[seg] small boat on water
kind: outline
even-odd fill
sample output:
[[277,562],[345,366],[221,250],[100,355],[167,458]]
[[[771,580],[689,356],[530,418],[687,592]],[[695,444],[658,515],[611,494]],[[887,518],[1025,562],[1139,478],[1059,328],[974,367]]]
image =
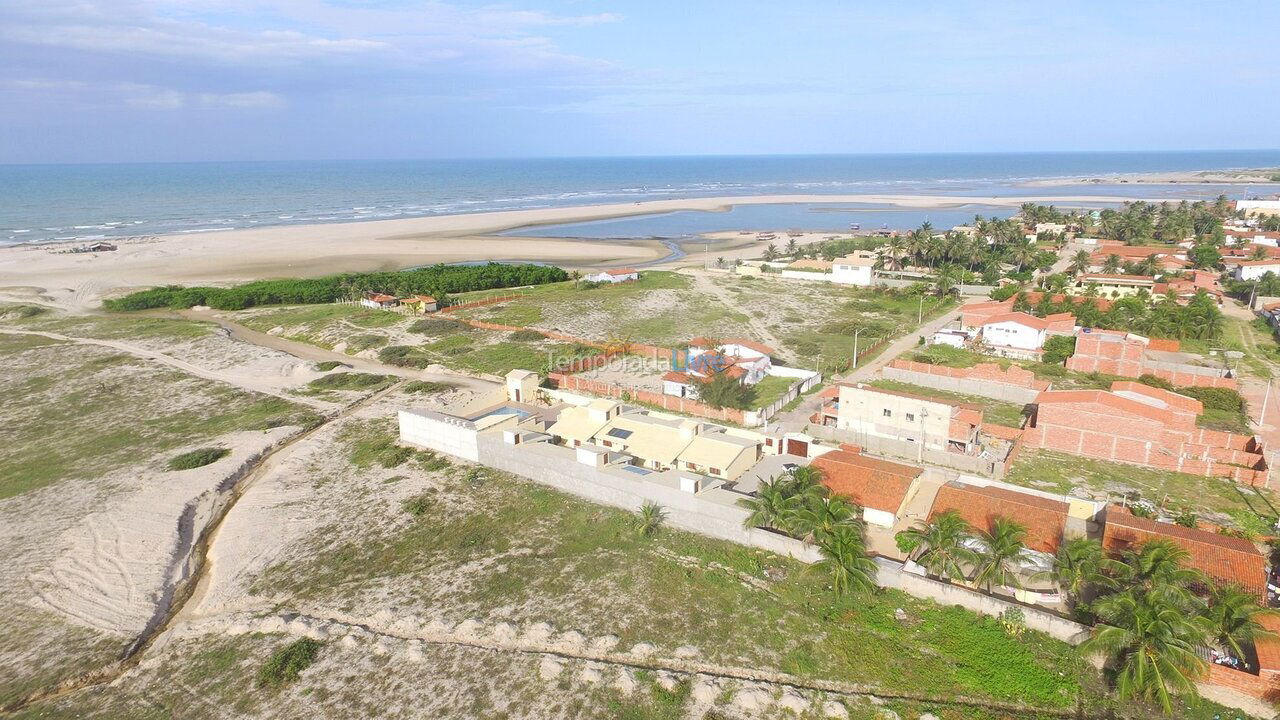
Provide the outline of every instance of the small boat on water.
[[862,228],[861,227],[859,223],[854,223],[850,225],[850,230],[853,231],[858,231]]

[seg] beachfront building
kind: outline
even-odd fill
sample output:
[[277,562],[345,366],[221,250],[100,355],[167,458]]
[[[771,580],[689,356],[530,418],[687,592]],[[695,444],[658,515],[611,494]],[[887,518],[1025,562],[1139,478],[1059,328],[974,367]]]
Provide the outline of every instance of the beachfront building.
[[1069,313],[1060,313],[1041,318],[1022,312],[1010,312],[989,316],[977,321],[982,341],[988,351],[1000,356],[1035,360],[1039,358],[1046,339],[1051,332],[1070,334],[1074,329],[1074,316]]
[[414,295],[399,299],[400,305],[417,314],[423,314],[439,311],[439,303],[435,297],[427,295]]
[[1280,259],[1266,259],[1264,260],[1248,260],[1238,261],[1234,263],[1233,277],[1238,281],[1247,281],[1260,279],[1268,273],[1280,275]]
[[632,268],[615,268],[584,276],[584,280],[595,282],[609,283],[613,284],[637,280],[639,279],[639,271]]
[[394,296],[381,293],[366,293],[359,303],[362,305],[374,309],[389,309],[399,305],[399,300]]
[[1238,200],[1235,204],[1237,211],[1242,211],[1248,216],[1275,215],[1280,215],[1280,200]]
[[886,528],[893,527],[900,517],[906,500],[919,490],[923,468],[867,456],[856,446],[844,444],[837,450],[824,453],[813,460],[810,466],[821,470],[821,481],[834,495],[851,500],[863,509],[863,518],[868,524]]
[[1101,273],[1090,273],[1077,276],[1071,291],[1078,295],[1093,292],[1102,297],[1125,297],[1135,295],[1143,290],[1151,293],[1155,284],[1155,278],[1151,276]]
[[876,253],[869,251],[855,251],[855,252],[835,260],[832,264],[832,281],[836,283],[866,287],[872,284],[874,277],[874,268],[877,261]]
[[915,444],[925,449],[950,451],[971,454],[977,450],[979,429],[982,423],[982,409],[970,404],[954,404],[917,394],[876,387],[860,383],[852,384],[841,383],[835,408],[835,428],[852,432],[861,444],[871,447],[876,438]]

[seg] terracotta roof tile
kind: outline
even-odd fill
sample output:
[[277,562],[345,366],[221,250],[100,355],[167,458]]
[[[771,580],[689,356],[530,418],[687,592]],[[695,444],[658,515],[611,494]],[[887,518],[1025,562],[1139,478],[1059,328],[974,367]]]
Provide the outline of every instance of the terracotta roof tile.
[[951,480],[940,488],[929,515],[930,519],[949,510],[955,510],[976,529],[988,532],[995,517],[1004,517],[1019,523],[1027,529],[1026,542],[1027,548],[1050,553],[1055,552],[1061,539],[1069,508],[1066,503],[1034,495],[992,486],[975,486]]
[[1253,543],[1242,539],[1137,517],[1122,507],[1113,505],[1107,508],[1103,544],[1108,551],[1115,553],[1130,549],[1150,539],[1159,538],[1171,540],[1189,552],[1191,566],[1222,582],[1232,583],[1265,599],[1267,570],[1266,560]]
[[822,483],[837,495],[848,498],[862,506],[896,514],[913,482],[923,472],[922,468],[869,457],[847,450],[842,449],[823,454],[815,459],[811,466],[822,470]]

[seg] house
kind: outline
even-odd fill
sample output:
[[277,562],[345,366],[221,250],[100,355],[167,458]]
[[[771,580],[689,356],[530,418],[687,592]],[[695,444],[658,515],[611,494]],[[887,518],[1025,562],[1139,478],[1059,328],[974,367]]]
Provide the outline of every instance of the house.
[[883,527],[891,527],[896,523],[906,499],[918,490],[923,469],[917,467],[866,456],[855,446],[845,444],[839,449],[821,454],[810,465],[822,472],[821,482],[835,495],[846,498],[863,508],[863,517],[866,522]]
[[399,299],[400,304],[419,314],[424,314],[430,312],[435,312],[439,310],[439,303],[435,297],[427,295],[414,295]]
[[1243,211],[1247,216],[1266,215],[1275,215],[1280,214],[1280,200],[1237,200],[1235,206],[1237,211]]
[[1152,276],[1099,273],[1088,273],[1077,276],[1073,288],[1074,294],[1083,294],[1093,287],[1099,295],[1110,297],[1123,297],[1134,295],[1143,290],[1151,292],[1156,281]]
[[567,445],[578,447],[589,443],[609,422],[620,414],[622,406],[618,403],[608,399],[595,399],[585,405],[568,407],[561,411],[556,421],[547,429],[547,433]]
[[361,305],[375,309],[388,309],[398,305],[399,301],[395,296],[379,293],[367,293],[360,302]]
[[512,401],[518,403],[532,403],[537,397],[540,378],[538,373],[522,369],[512,369],[505,377],[505,384],[508,398]]
[[623,452],[634,457],[637,465],[654,470],[665,470],[673,468],[677,457],[699,431],[699,423],[695,420],[660,417],[641,412],[629,412],[615,415],[595,435],[592,443],[609,449],[615,452]]
[[1256,596],[1262,606],[1266,604],[1267,561],[1252,542],[1243,539],[1138,517],[1121,506],[1111,505],[1106,509],[1103,542],[1104,549],[1111,554],[1118,556],[1127,551],[1133,551],[1149,540],[1162,539],[1174,542],[1189,553],[1189,565],[1221,583],[1233,584]]
[[762,453],[760,443],[752,439],[723,431],[698,433],[692,440],[677,456],[676,463],[679,470],[686,470],[721,479],[732,481],[754,466],[760,460]]
[[103,241],[97,241],[84,247],[84,251],[91,252],[105,252],[114,251],[118,250],[117,246],[111,243]]
[[1022,312],[1010,312],[990,316],[980,321],[980,331],[983,342],[996,354],[1004,356],[1037,359],[1050,331],[1070,334],[1074,329],[1074,316],[1069,313],[1060,313],[1041,318]]
[[1266,259],[1264,260],[1243,260],[1232,263],[1234,267],[1233,277],[1238,281],[1244,281],[1261,279],[1268,273],[1280,275],[1280,259]]
[[768,346],[745,339],[728,339],[718,342],[702,337],[694,337],[689,343],[686,362],[688,373],[703,378],[711,377],[719,372],[731,371],[741,378],[743,383],[750,385],[757,383],[769,374],[769,370],[773,367],[771,357],[776,351]]
[[982,423],[982,410],[971,404],[953,404],[916,394],[858,384],[841,384],[839,388],[835,428],[857,433],[868,438],[879,438],[920,444],[923,448],[972,454],[978,447],[978,430]]
[[595,282],[618,283],[639,280],[639,271],[632,268],[615,268],[584,276],[584,280]]
[[965,331],[949,329],[943,329],[937,331],[930,337],[929,344],[934,345],[945,345],[962,349],[970,337]]
[[877,261],[876,253],[869,251],[855,251],[855,252],[835,260],[832,264],[832,282],[866,287],[872,284],[874,276],[874,267]]
[[1029,493],[1015,491],[999,487],[972,485],[953,480],[939,488],[929,515],[930,522],[944,512],[955,511],[975,529],[989,532],[996,517],[1004,517],[1020,524],[1027,530],[1025,544],[1028,549],[1049,554],[1056,553],[1069,519],[1070,509],[1068,503]]
[[1280,232],[1268,231],[1253,229],[1223,228],[1227,244],[1254,244],[1263,246],[1276,247],[1280,244]]

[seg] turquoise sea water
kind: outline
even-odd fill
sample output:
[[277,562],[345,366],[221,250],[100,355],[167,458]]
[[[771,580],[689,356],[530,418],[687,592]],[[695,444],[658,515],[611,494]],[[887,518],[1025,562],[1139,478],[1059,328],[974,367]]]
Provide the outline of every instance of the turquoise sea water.
[[[860,192],[997,195],[1064,193],[1171,197],[1215,195],[1219,190],[1238,197],[1247,190],[1238,186],[1087,186],[1045,189],[1019,186],[1024,180],[1118,173],[1280,166],[1280,151],[862,155],[727,157],[568,158],[562,159],[277,162],[0,166],[0,244],[191,232],[288,224],[350,221],[684,197],[792,193],[839,194]],[[920,222],[912,213],[886,214],[864,219],[845,213],[824,213],[841,216],[829,229],[845,229],[849,225],[906,227]],[[779,228],[800,225],[781,205],[759,209],[740,208],[742,218]],[[651,228],[620,225],[610,230],[638,235],[679,233],[680,227]],[[698,220],[691,221],[690,229],[734,229]],[[1254,192],[1276,192],[1276,186],[1256,186]],[[934,213],[935,226],[949,223]]]

